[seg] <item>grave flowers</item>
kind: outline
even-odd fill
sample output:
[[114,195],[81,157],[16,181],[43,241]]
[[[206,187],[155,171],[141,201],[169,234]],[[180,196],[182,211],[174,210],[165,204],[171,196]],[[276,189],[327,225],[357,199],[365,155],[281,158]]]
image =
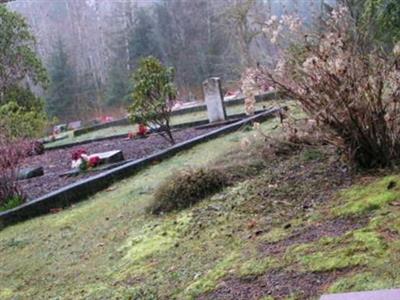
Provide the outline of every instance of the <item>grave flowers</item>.
[[139,127],[137,131],[138,132],[129,132],[128,135],[128,139],[133,139],[137,137],[143,138],[147,136],[150,133],[150,129],[145,124],[141,123],[140,125],[139,123]]
[[72,152],[72,163],[71,167],[74,169],[78,169],[78,168],[83,171],[87,170],[88,168],[92,168],[97,167],[100,163],[100,157],[96,156],[91,156],[87,155],[87,151],[85,149],[81,148]]
[[86,169],[86,161],[82,158],[85,156],[87,156],[87,152],[85,149],[81,148],[72,152],[71,156],[72,160],[72,165],[70,166],[74,169]]
[[137,134],[138,136],[142,137],[146,136],[149,132],[149,128],[145,125],[142,122],[140,125],[139,123],[139,128]]
[[100,163],[100,161],[101,161],[99,156],[91,156],[89,159],[88,163],[88,167],[91,168],[97,167]]
[[78,149],[72,152],[72,156],[71,154],[72,160],[76,160],[80,159],[83,154],[87,155],[87,151],[85,149],[82,148]]

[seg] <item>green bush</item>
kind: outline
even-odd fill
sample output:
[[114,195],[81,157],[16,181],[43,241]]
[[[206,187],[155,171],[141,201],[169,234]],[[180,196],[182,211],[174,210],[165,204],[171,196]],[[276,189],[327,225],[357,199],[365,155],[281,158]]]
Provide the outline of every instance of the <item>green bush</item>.
[[183,171],[168,178],[159,186],[155,193],[154,198],[150,211],[155,214],[159,214],[163,212],[168,212],[176,210],[181,210],[190,207],[202,199],[219,191],[229,184],[228,176],[221,169],[202,168],[197,169],[191,169]]
[[173,83],[174,77],[174,69],[163,66],[159,60],[151,56],[140,60],[138,67],[133,76],[134,85],[133,98],[133,102],[129,109],[131,116],[130,118],[133,123],[143,123],[147,125],[153,124],[159,128],[159,133],[171,143],[175,143],[170,126],[170,119],[172,104],[177,92]]
[[2,211],[6,211],[8,210],[16,207],[23,204],[25,201],[23,197],[21,196],[13,196],[5,201],[4,203],[0,205],[0,212]]
[[28,110],[20,106],[16,102],[12,101],[0,106],[0,128],[2,133],[10,137],[17,138],[34,138],[42,136],[45,127],[47,123],[47,119],[45,115],[42,111],[32,110]]
[[26,111],[31,111],[44,112],[44,103],[43,99],[35,96],[32,91],[26,88],[23,88],[17,85],[14,85],[7,88],[2,99],[3,99],[0,105],[3,105],[12,102],[16,103]]

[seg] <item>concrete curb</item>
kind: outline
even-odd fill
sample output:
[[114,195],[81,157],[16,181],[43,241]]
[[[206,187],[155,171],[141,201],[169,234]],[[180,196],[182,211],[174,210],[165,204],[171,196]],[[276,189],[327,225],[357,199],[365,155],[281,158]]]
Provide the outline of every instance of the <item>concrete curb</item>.
[[130,123],[128,118],[125,118],[121,119],[105,123],[82,128],[74,130],[73,133],[74,136],[78,136],[94,131],[98,130],[112,127],[117,126],[122,126],[129,125]]
[[[106,137],[102,137],[76,142],[50,147],[46,147],[45,150],[48,151],[68,148],[86,144],[94,142],[96,142],[113,139],[117,139],[125,137],[127,137],[127,134],[117,134],[119,135],[114,135]],[[178,124],[171,126],[172,131],[173,130],[182,129],[201,126],[209,124],[208,118],[203,120],[201,120]],[[238,113],[240,114],[235,114],[228,116],[228,120],[232,119],[236,119],[245,117],[247,115],[244,113]],[[263,112],[266,110],[259,110],[254,113],[258,114]]]
[[[79,136],[96,130],[108,128],[116,126],[121,126],[130,125],[129,119],[125,118],[121,119],[102,124],[95,125],[78,129],[73,132],[74,136]],[[177,110],[171,112],[171,116],[176,116],[194,112],[204,111],[207,109],[205,104],[195,106],[181,109]],[[277,99],[281,96],[276,92],[267,92],[269,93],[262,94],[255,96],[257,102],[272,100]],[[223,101],[226,107],[232,106],[244,103],[245,98],[238,98],[233,100]]]
[[141,159],[129,162],[123,165],[82,180],[36,199],[13,209],[0,213],[0,227],[2,228],[8,225],[49,213],[53,208],[62,208],[81,201],[94,194],[105,189],[115,182],[133,175],[140,170],[154,162],[170,157],[181,151],[189,149],[196,145],[237,130],[243,126],[255,122],[262,122],[273,116],[280,108],[275,108],[228,125],[192,139],[175,145],[171,147]]

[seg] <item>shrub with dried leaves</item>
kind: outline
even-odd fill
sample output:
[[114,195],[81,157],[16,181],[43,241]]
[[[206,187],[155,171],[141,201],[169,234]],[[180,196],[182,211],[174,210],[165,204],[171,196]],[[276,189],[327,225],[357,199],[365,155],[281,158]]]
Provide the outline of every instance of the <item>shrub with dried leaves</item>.
[[[400,107],[399,103],[400,89],[400,67],[399,46],[395,46],[394,52],[386,56],[378,49],[366,45],[363,34],[345,6],[340,6],[332,12],[329,19],[322,21],[319,33],[303,33],[307,30],[301,31],[296,17],[284,21],[275,18],[267,22],[265,32],[270,33],[274,43],[281,32],[285,32],[277,24],[291,23],[287,31],[303,32],[301,44],[297,38],[296,43],[282,49],[282,59],[274,70],[263,68],[263,76],[272,82],[276,88],[298,101],[303,109],[315,122],[323,132],[326,140],[335,145],[356,165],[363,168],[386,167],[391,166],[400,159]],[[268,29],[278,26],[280,31]]]
[[20,187],[17,180],[20,162],[28,155],[31,146],[30,142],[23,140],[11,140],[4,136],[0,135],[0,206],[0,210],[8,209],[23,202],[26,199]]
[[245,98],[244,105],[245,103],[245,111],[247,115],[254,115],[256,108],[256,101],[255,96],[263,92],[268,91],[272,89],[272,85],[270,81],[263,75],[262,68],[259,67],[255,68],[247,68],[245,72],[243,73],[241,81],[241,88]]

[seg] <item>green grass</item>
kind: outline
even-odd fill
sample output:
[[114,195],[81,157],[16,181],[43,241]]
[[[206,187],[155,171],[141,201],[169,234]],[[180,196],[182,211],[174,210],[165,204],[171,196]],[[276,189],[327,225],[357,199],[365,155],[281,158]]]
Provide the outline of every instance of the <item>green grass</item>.
[[375,232],[367,230],[357,230],[359,231],[350,232],[346,235],[342,237],[334,239],[322,239],[318,242],[304,245],[300,245],[293,248],[289,248],[286,253],[287,261],[298,262],[305,271],[312,272],[319,272],[332,271],[359,266],[365,266],[380,257],[385,253],[386,245]]
[[[75,142],[79,142],[93,139],[123,134],[128,134],[128,132],[136,130],[136,125],[128,125],[126,126],[116,126],[109,128],[102,129],[77,136],[73,136],[73,132],[68,132],[68,138],[58,141],[46,144],[46,147],[50,148],[56,146],[67,144]],[[207,111],[201,111],[199,112],[195,112],[171,117],[171,124],[174,125],[207,119]],[[227,107],[227,114],[230,115],[244,112],[244,104]],[[268,107],[272,107],[275,102],[273,101],[257,102],[256,109],[262,109],[264,105]]]
[[251,259],[246,261],[241,265],[239,270],[239,274],[241,277],[254,276],[265,274],[267,271],[275,267],[275,266],[279,266],[279,262],[274,258],[272,258],[268,256],[262,256],[258,255],[260,256],[255,256]]
[[[358,214],[362,214],[379,208],[383,205],[399,199],[400,193],[400,176],[388,176],[367,186],[363,185],[355,186],[350,190],[343,192],[342,198],[347,200],[334,208],[333,209],[333,213],[338,216],[342,216]],[[395,182],[396,186],[392,189],[387,188],[390,182]]]

